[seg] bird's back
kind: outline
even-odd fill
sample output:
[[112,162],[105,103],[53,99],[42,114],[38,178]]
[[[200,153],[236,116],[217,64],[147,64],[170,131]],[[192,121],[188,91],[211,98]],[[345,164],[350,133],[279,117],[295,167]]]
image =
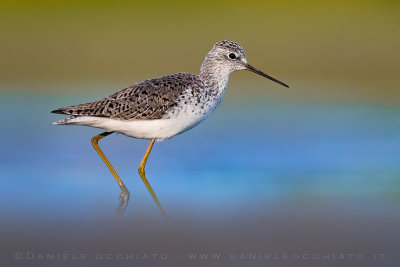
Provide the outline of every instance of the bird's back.
[[[128,121],[129,120],[149,120],[160,119],[167,115],[171,110],[179,104],[179,99],[183,97],[189,90],[194,95],[198,94],[204,89],[204,84],[198,75],[187,73],[177,73],[170,75],[151,79],[136,83],[109,96],[101,100],[84,104],[69,106],[56,109],[53,113],[65,114],[70,115],[74,118],[81,116],[100,117],[110,118]],[[67,122],[68,118],[59,122]]]

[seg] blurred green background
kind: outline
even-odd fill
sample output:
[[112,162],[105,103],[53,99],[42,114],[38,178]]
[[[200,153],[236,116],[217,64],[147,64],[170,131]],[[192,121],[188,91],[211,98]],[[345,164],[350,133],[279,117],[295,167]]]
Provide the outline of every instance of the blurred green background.
[[[399,266],[400,184],[400,2],[396,1],[103,1],[39,1],[0,1],[0,8],[0,155],[0,215],[1,257],[10,267],[22,262],[32,266],[50,266],[69,262],[17,259],[14,252],[89,253],[89,260],[79,262],[85,266],[141,264],[145,261],[96,260],[95,253],[145,252],[168,253],[169,261],[152,261],[147,265],[178,266],[204,266],[205,261],[188,261],[186,252],[255,253],[364,253],[365,260],[320,260],[231,261],[226,258],[217,262],[224,266],[250,265],[300,266]],[[146,167],[146,174],[165,209],[172,219],[170,224],[160,223],[161,217],[137,173],[137,168],[148,143],[114,134],[101,141],[100,145],[132,193],[126,214],[117,220],[113,217],[120,189],[88,141],[101,130],[85,127],[56,127],[50,123],[63,118],[49,112],[57,107],[97,100],[140,80],[182,71],[197,73],[206,54],[216,42],[224,39],[234,40],[244,47],[249,63],[291,86],[287,89],[249,72],[238,72],[231,75],[226,96],[220,107],[204,122],[192,130],[167,141],[156,143]],[[377,260],[371,256],[383,252],[385,260]]]
[[[270,97],[305,99],[329,99],[345,101],[364,101],[397,103],[399,98],[400,40],[398,32],[400,21],[400,5],[398,1],[248,1],[190,1],[91,1],[2,1],[0,11],[0,68],[1,90],[8,90],[12,85],[23,91],[59,91],[65,88],[59,84],[71,83],[69,90],[78,90],[94,81],[98,83],[106,82],[118,89],[138,80],[183,71],[198,73],[202,60],[214,43],[222,39],[233,39],[245,48],[250,63],[294,86],[293,90],[272,89],[265,93]],[[234,82],[230,86],[230,92],[236,95],[257,87],[249,85],[247,79],[259,84],[265,82],[247,73],[238,73],[233,76]],[[99,88],[108,91],[114,87]]]

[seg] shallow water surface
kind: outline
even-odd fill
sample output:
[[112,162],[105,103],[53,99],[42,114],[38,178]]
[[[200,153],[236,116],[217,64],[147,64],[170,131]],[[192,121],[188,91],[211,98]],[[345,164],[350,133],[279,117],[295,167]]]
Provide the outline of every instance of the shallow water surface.
[[[19,263],[42,266],[73,261],[71,253],[86,253],[88,259],[77,259],[82,264],[94,264],[132,265],[144,263],[152,265],[184,264],[202,266],[204,262],[230,266],[245,264],[265,266],[283,265],[288,263],[292,266],[335,265],[337,261],[333,254],[348,253],[364,253],[364,259],[345,259],[340,264],[366,266],[400,261],[394,253],[399,246],[400,160],[400,109],[396,107],[357,104],[268,102],[263,100],[243,102],[225,101],[210,118],[192,130],[169,140],[156,143],[146,166],[146,175],[172,221],[164,223],[136,170],[149,142],[114,134],[100,141],[100,145],[131,192],[131,199],[123,218],[117,218],[114,213],[118,203],[119,187],[91,145],[90,138],[102,131],[92,128],[54,126],[50,123],[62,117],[48,112],[59,106],[82,102],[81,96],[10,94],[2,93],[0,103],[2,130],[0,134],[0,168],[1,172],[0,203],[4,258],[12,264]],[[222,253],[221,260],[191,259],[188,253],[206,253]],[[37,254],[50,253],[70,253],[67,260],[37,259]],[[332,254],[328,259],[294,259],[296,253]],[[249,254],[278,253],[282,258],[253,260]],[[139,259],[116,259],[119,253],[141,253]],[[112,253],[112,259],[96,259],[97,253]],[[157,253],[159,258],[151,260],[143,259],[143,254]],[[14,252],[23,252],[22,260],[13,258]],[[282,253],[290,253],[290,259],[283,259]],[[160,259],[162,253],[167,254],[167,259]],[[384,254],[384,259],[377,259],[379,253]],[[244,259],[239,260],[241,253],[246,255]]]

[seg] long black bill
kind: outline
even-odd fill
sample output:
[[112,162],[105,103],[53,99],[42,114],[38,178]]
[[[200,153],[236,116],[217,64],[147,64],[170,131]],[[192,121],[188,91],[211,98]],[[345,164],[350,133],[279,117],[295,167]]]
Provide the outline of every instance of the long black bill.
[[279,84],[288,88],[290,87],[286,84],[266,74],[259,70],[248,64],[245,65],[247,69],[248,70],[255,73],[260,75],[273,81]]

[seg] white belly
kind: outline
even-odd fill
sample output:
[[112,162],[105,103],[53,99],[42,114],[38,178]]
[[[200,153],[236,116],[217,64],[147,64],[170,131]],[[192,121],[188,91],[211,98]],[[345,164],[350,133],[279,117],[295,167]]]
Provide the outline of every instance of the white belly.
[[169,138],[186,131],[192,128],[201,122],[206,116],[190,116],[167,119],[145,120],[136,120],[128,121],[99,117],[82,116],[69,120],[66,124],[90,126],[103,129],[107,131],[118,132],[128,136],[136,138],[149,139],[155,138],[160,140]]

